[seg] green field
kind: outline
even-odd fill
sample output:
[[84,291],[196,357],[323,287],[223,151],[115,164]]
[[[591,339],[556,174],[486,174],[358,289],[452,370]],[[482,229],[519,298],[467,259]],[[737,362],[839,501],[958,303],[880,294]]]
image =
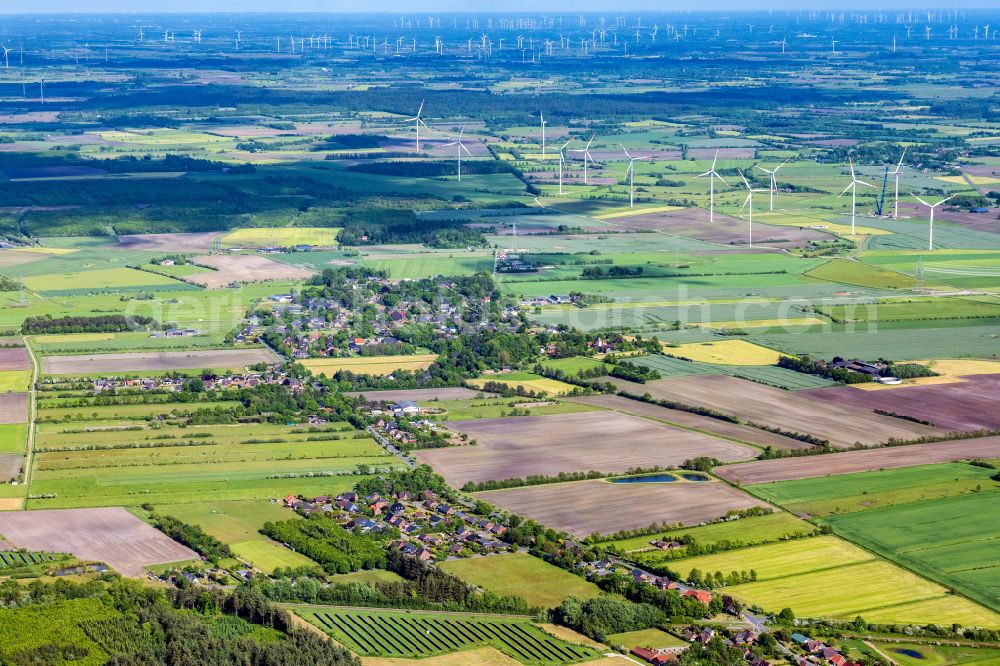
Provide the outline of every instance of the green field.
[[333,636],[336,640],[361,655],[410,658],[417,658],[462,651],[476,647],[491,646],[524,664],[540,666],[582,662],[594,659],[601,655],[592,648],[568,643],[545,632],[526,619],[515,619],[505,616],[438,614],[386,611],[372,612],[310,606],[293,608],[296,613]]
[[651,549],[649,541],[658,537],[668,541],[683,536],[691,537],[700,545],[709,546],[722,542],[739,542],[747,544],[759,544],[777,541],[785,537],[800,533],[809,534],[816,530],[813,525],[788,513],[779,511],[771,514],[667,532],[660,534],[613,541],[602,542],[601,546],[614,546],[619,552],[628,552]]
[[929,500],[977,492],[977,489],[989,489],[997,487],[997,483],[990,480],[993,470],[962,463],[948,463],[814,478],[753,485],[747,488],[750,492],[796,513],[821,516],[862,511],[912,502]]
[[1000,299],[982,296],[973,298],[950,298],[946,297],[917,299],[878,300],[873,303],[863,303],[855,305],[837,305],[818,308],[821,312],[840,321],[853,321],[857,322],[962,319],[1000,319]]
[[628,360],[634,363],[655,369],[665,378],[701,375],[728,375],[751,380],[789,390],[796,390],[820,388],[837,385],[837,383],[818,376],[811,375],[772,365],[729,365],[692,361],[671,356],[655,354],[637,357]]
[[24,278],[25,286],[30,290],[47,294],[66,295],[83,294],[102,291],[147,289],[153,290],[166,288],[184,290],[195,290],[195,287],[165,276],[129,268],[116,268],[77,272],[73,272],[33,276]]
[[324,247],[333,247],[337,245],[336,238],[340,228],[300,227],[266,227],[264,228],[243,228],[232,231],[223,236],[220,241],[222,247],[226,248],[239,247],[258,247],[277,246],[284,247],[300,245],[308,245]]
[[826,519],[838,534],[993,608],[1000,611],[1000,567],[996,555],[1000,540],[1000,494],[995,490],[939,499],[933,499],[857,513],[833,516]]
[[845,259],[835,259],[809,271],[807,275],[814,278],[835,282],[877,289],[915,289],[918,285],[918,280],[914,276],[894,272],[864,263]]
[[757,581],[724,588],[727,594],[773,612],[790,606],[798,617],[829,617],[851,619],[859,615],[871,620],[891,622],[934,623],[1000,627],[1000,615],[961,597],[949,595],[946,588],[926,580],[836,537],[824,536],[777,543],[672,562],[671,567],[686,574],[691,568],[707,573],[755,570],[758,577]]
[[522,596],[532,605],[550,608],[557,606],[569,595],[584,599],[598,595],[598,587],[581,577],[567,572],[536,557],[522,553],[513,553],[444,561],[439,564],[441,568],[472,584],[500,595],[508,594]]
[[609,646],[622,646],[629,650],[634,647],[646,647],[652,649],[667,647],[678,647],[687,645],[684,640],[655,628],[609,635],[604,639]]
[[0,453],[7,453],[20,452],[24,451],[27,443],[28,424],[0,424]]
[[11,370],[9,371],[0,371],[0,393],[11,392],[24,392],[29,390],[33,373],[29,370]]
[[519,414],[537,416],[574,413],[600,410],[602,408],[580,403],[548,401],[553,403],[527,407],[518,407],[518,405],[531,404],[532,400],[527,398],[492,398],[488,399],[455,400],[451,401],[431,401],[424,406],[446,410],[443,415],[427,414],[428,418],[440,420],[458,420],[488,418],[495,418],[507,415],[516,408]]
[[604,366],[600,360],[588,357],[568,357],[570,358],[546,359],[540,363],[547,370],[558,370],[570,375],[574,375],[581,370],[590,370]]
[[[114,422],[122,410],[148,416],[178,405],[196,409],[199,403],[169,403],[165,405],[130,405],[39,410],[41,415],[82,413],[82,419],[40,423],[30,488],[29,508],[65,508],[87,506],[206,503],[234,500],[269,500],[291,493],[328,494],[352,488],[359,464],[377,469],[395,468],[400,462],[359,431],[345,430],[345,424],[332,424],[329,431],[270,424],[187,426],[183,414],[162,422],[127,421],[116,428]],[[231,530],[242,524],[248,527],[228,538],[234,543],[257,539],[253,532],[266,518],[255,520],[237,505],[235,518],[202,514],[203,519]],[[263,558],[265,551],[258,547],[256,554]],[[272,562],[276,555],[267,551]]]

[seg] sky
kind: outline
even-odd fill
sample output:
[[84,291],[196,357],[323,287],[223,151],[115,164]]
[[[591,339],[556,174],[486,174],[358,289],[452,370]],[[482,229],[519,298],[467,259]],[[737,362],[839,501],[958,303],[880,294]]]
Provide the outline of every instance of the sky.
[[[163,0],[0,0],[0,13],[23,13],[110,12],[114,13],[215,12],[396,12],[414,14],[429,12],[464,12],[476,11],[492,13],[519,12],[553,12],[574,13],[584,11],[620,13],[631,10],[685,10],[693,8],[690,3],[666,0],[493,0],[485,4],[474,0]],[[873,3],[867,0],[703,0],[696,5],[699,10],[746,10],[836,8],[909,8],[934,6],[935,0],[880,0]],[[949,7],[996,7],[996,0],[961,0],[949,3]]]

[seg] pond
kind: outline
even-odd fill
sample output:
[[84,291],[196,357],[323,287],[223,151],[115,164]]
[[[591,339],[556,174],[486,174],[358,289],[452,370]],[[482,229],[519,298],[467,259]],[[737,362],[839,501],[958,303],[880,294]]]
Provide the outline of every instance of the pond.
[[700,474],[686,473],[682,473],[682,477],[686,480],[696,482],[709,481],[708,477]]
[[662,483],[673,482],[678,480],[675,476],[668,474],[651,474],[649,475],[615,478],[611,479],[611,483]]
[[921,652],[911,649],[902,648],[898,648],[893,650],[894,652],[911,658],[918,659],[925,659],[925,656]]

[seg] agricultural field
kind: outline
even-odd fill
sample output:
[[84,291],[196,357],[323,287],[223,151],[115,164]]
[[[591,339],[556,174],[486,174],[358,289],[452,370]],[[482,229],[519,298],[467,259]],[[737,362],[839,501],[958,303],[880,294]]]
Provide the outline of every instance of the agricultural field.
[[531,605],[548,608],[557,607],[568,595],[586,599],[597,595],[599,591],[595,584],[526,553],[512,553],[484,557],[449,560],[441,563],[441,568],[476,586],[501,595],[515,595],[524,597]]
[[381,402],[390,403],[405,400],[420,402],[431,401],[443,401],[470,400],[486,394],[462,387],[446,387],[446,388],[389,390],[377,391],[364,391],[344,392],[344,395],[351,397],[364,396],[368,402]]
[[755,366],[776,364],[780,356],[778,352],[744,340],[736,339],[729,339],[716,342],[692,343],[679,345],[675,347],[668,347],[666,351],[675,356],[698,362],[726,365],[744,365]]
[[219,242],[223,248],[251,248],[275,246],[280,247],[288,247],[304,245],[323,247],[337,247],[336,237],[341,229],[335,228],[303,227],[269,227],[267,228],[245,228],[234,230],[222,236]]
[[[963,431],[992,430],[1000,428],[1000,415],[993,407],[995,397],[1000,389],[1000,373],[970,376],[960,379],[946,375],[932,380],[941,380],[946,383],[922,384],[897,387],[893,390],[863,391],[853,387],[841,387],[809,391],[808,395],[822,401],[865,409],[879,409],[885,412],[905,415],[932,423],[948,431]],[[993,364],[992,370],[1000,369],[1000,364]]]
[[[466,421],[448,421],[448,428],[476,440],[477,445],[416,451],[415,455],[421,461],[429,464],[453,484],[460,486],[467,482],[520,478],[535,474],[555,475],[560,472],[583,471],[624,472],[630,468],[679,465],[691,457],[709,456],[728,461],[744,460],[754,457],[755,449],[711,436],[624,414],[595,411],[573,414],[481,419]],[[628,441],[630,445],[624,450],[606,446],[612,441]]]
[[488,382],[494,382],[503,384],[515,390],[520,389],[537,393],[557,396],[571,391],[575,388],[572,384],[544,377],[528,372],[510,372],[484,376],[468,380],[469,385],[481,388]]
[[875,289],[915,289],[918,285],[917,279],[913,276],[888,270],[856,261],[843,259],[835,259],[807,272],[809,276],[818,279]]
[[997,519],[998,495],[995,487],[984,491],[937,499],[930,497],[904,504],[833,516],[826,519],[837,534],[1000,612],[1000,579],[995,554],[1000,533]]
[[917,501],[927,501],[995,489],[999,485],[990,479],[993,473],[990,469],[962,463],[945,463],[831,476],[766,484],[762,486],[748,486],[747,490],[768,501],[801,515],[826,516],[875,509]]
[[137,353],[85,354],[65,356],[50,356],[42,358],[42,372],[47,375],[65,375],[104,376],[116,373],[126,374],[139,371],[165,371],[208,368],[217,369],[242,369],[249,365],[277,362],[277,357],[265,348],[245,349],[218,349],[202,351],[180,351],[149,353]]
[[[616,395],[597,395],[570,398],[572,402],[606,408],[627,414],[648,418],[678,427],[710,434],[721,438],[744,443],[761,448],[770,447],[776,449],[793,450],[802,448],[804,443],[799,440],[749,426],[676,409],[671,409]],[[621,380],[611,379],[612,383],[627,389],[632,384]]]
[[0,393],[0,424],[16,424],[28,422],[29,408],[28,393],[21,393]]
[[[769,608],[790,606],[798,617],[837,617],[851,619],[859,615],[867,618],[870,610],[886,621],[922,623],[942,622],[944,616],[954,617],[952,621],[973,626],[1000,626],[1000,616],[961,597],[949,596],[945,588],[920,578],[836,537],[824,536],[766,545],[718,554],[685,559],[671,563],[673,568],[685,570],[694,569],[707,573],[755,570],[757,581],[728,587],[726,592],[737,598]],[[938,603],[937,610],[930,606],[921,607],[913,601]]]
[[737,520],[687,528],[680,530],[666,530],[661,534],[602,542],[603,546],[614,546],[619,552],[634,553],[641,551],[653,551],[650,540],[656,538],[668,541],[684,536],[692,537],[699,544],[707,546],[726,541],[753,544],[773,542],[798,534],[809,534],[815,531],[815,526],[786,512],[777,511],[770,514],[745,518]]
[[211,289],[217,289],[241,283],[272,281],[299,280],[312,276],[312,271],[288,265],[263,256],[238,254],[214,255],[196,258],[197,265],[213,269],[209,272],[192,273],[184,277],[187,280]]
[[821,458],[822,465],[817,465],[815,460],[808,458],[799,458],[759,461],[716,467],[715,473],[731,482],[745,485],[813,478],[877,470],[901,468],[965,460],[1000,457],[1000,437],[986,437],[977,439],[948,441],[836,453]]
[[[833,386],[837,383],[818,376],[805,374],[774,365],[753,365],[708,363],[670,356],[657,354],[630,358],[631,362],[655,369],[665,378],[669,378],[702,375],[727,375],[755,381],[788,390],[813,389]],[[667,352],[673,354],[676,350],[668,347]]]
[[533,666],[537,665],[575,663],[596,659],[600,654],[590,647],[568,643],[549,635],[526,619],[515,619],[505,616],[431,614],[385,611],[358,611],[318,607],[295,607],[295,612],[359,654],[380,656],[417,658],[462,651],[481,646],[492,646],[521,663]]
[[142,575],[146,566],[193,559],[198,556],[186,547],[174,541],[120,507],[22,512],[0,512],[0,532],[5,540],[16,547],[37,551],[70,553],[81,560],[104,562],[126,576],[137,577]]
[[531,518],[553,528],[566,531],[580,538],[596,534],[609,534],[622,530],[648,527],[656,522],[665,525],[694,525],[724,517],[728,512],[766,505],[741,491],[719,482],[681,482],[613,483],[599,479],[575,482],[550,484],[476,493],[475,497],[502,508]]
[[636,394],[650,393],[654,398],[707,407],[739,418],[745,422],[754,422],[827,440],[835,447],[848,448],[859,442],[870,445],[883,442],[891,438],[907,440],[929,435],[942,434],[945,430],[877,414],[853,407],[833,404],[827,401],[820,401],[798,392],[790,392],[733,377],[708,375],[649,381],[627,391]]
[[97,270],[32,276],[24,278],[25,287],[34,291],[51,296],[67,296],[100,292],[114,292],[144,290],[175,290],[194,289],[194,287],[165,276],[129,268],[98,269]]
[[398,370],[407,370],[411,371],[427,369],[438,357],[434,354],[412,354],[413,355],[377,356],[332,358],[312,358],[299,361],[305,368],[314,374],[331,376],[338,371],[349,371],[357,374],[380,375],[387,375]]

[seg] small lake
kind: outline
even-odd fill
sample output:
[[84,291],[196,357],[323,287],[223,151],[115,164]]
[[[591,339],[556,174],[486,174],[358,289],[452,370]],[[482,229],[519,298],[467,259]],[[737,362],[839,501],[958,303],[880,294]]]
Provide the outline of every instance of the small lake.
[[920,652],[915,650],[902,648],[897,648],[892,651],[901,655],[916,659],[925,659],[925,656]]
[[710,479],[707,477],[699,474],[683,473],[681,475],[685,480],[689,481],[698,482],[707,481]]
[[668,474],[649,474],[649,475],[615,478],[611,479],[611,483],[661,483],[674,482],[678,480],[675,476]]

